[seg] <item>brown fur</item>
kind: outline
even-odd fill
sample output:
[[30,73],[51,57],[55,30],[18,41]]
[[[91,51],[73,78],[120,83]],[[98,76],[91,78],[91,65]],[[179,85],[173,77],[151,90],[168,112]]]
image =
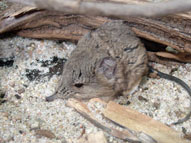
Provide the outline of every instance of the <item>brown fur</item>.
[[94,31],[87,34],[78,42],[77,47],[72,53],[65,65],[61,81],[56,93],[46,99],[49,101],[51,101],[57,98],[65,99],[71,97],[75,97],[81,99],[87,99],[95,97],[108,97],[110,99],[117,95],[126,95],[130,93],[139,83],[147,70],[147,60],[146,51],[143,45],[140,41],[126,24],[122,21],[113,21],[105,24],[101,27]]

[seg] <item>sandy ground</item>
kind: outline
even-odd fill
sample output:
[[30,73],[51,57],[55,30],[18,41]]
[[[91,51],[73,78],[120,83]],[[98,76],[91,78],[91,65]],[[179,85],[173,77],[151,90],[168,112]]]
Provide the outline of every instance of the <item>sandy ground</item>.
[[[60,70],[52,71],[51,68],[57,65],[60,61],[64,63],[76,45],[66,42],[46,40],[36,40],[18,37],[9,37],[0,39],[0,58],[2,58],[1,53],[3,53],[4,62],[14,59],[13,65],[8,67],[0,67],[0,92],[5,94],[0,94],[0,143],[66,143],[64,142],[75,143],[85,128],[86,134],[98,132],[100,130],[98,129],[72,109],[66,106],[66,101],[62,100],[57,100],[49,103],[45,101],[45,97],[53,94],[60,78]],[[120,97],[114,101],[126,106],[128,106],[134,109],[166,124],[169,124],[185,116],[188,112],[190,108],[190,98],[187,92],[180,86],[173,82],[162,79],[152,79],[145,77],[143,83],[136,92],[128,97]],[[166,67],[155,63],[156,68],[166,73],[170,73],[173,69],[177,69],[171,74],[185,81],[191,87],[191,65],[188,64],[183,67]],[[181,125],[171,126],[181,134],[183,130],[191,134],[191,119]],[[108,142],[112,143],[123,142],[105,134]],[[40,136],[36,131],[37,128],[48,132],[48,137]],[[0,3],[0,12],[6,7],[5,0],[1,0]],[[9,55],[4,53],[9,49]]]
[[[0,104],[0,143],[22,143],[41,143],[45,142],[64,143],[65,141],[70,142],[76,142],[82,131],[85,127],[87,134],[97,132],[99,129],[95,127],[72,109],[66,106],[66,101],[62,100],[57,100],[47,103],[44,98],[53,94],[60,78],[59,72],[57,73],[50,74],[50,68],[56,65],[57,63],[52,62],[55,56],[59,59],[67,59],[72,51],[75,47],[73,44],[64,42],[45,40],[36,40],[18,37],[11,37],[9,38],[0,39],[0,47],[2,52],[4,48],[14,49],[8,57],[14,57],[14,62],[12,66],[8,67],[0,67],[0,82],[1,88],[7,95],[3,98],[7,101]],[[120,97],[115,101],[119,103],[137,110],[162,122],[168,124],[178,120],[179,118],[184,117],[189,110],[190,106],[190,98],[187,92],[180,86],[170,81],[162,79],[152,79],[145,77],[143,84],[140,87],[138,91],[128,97]],[[191,85],[191,66],[189,63],[183,67],[175,67],[169,68],[161,65],[155,64],[155,67],[168,74],[173,69],[177,69],[171,74],[184,80],[189,85]],[[183,127],[189,133],[191,130],[191,120],[179,125],[171,127],[182,133]],[[34,131],[39,128],[43,130],[47,130],[55,135],[53,138],[41,137]],[[108,142],[122,142],[106,134]]]

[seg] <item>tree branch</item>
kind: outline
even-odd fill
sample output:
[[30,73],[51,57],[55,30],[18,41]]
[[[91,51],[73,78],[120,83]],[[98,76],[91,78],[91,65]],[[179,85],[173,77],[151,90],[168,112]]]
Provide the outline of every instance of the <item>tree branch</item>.
[[137,5],[133,4],[128,4],[116,2],[115,3],[110,1],[104,2],[93,1],[73,0],[8,0],[8,1],[21,3],[24,4],[35,6],[39,8],[43,8],[45,9],[64,12],[71,13],[86,14],[90,15],[109,16],[123,18],[130,16],[143,16],[147,17],[160,16],[170,14],[185,12],[191,10],[191,0],[181,1],[183,0],[171,0],[166,2],[152,3],[141,4]]

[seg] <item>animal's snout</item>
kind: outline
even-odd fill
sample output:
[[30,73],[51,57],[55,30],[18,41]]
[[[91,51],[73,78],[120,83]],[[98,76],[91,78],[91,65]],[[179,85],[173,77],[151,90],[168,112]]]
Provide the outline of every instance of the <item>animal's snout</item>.
[[55,98],[55,94],[47,97],[46,96],[46,101],[49,102],[53,101]]

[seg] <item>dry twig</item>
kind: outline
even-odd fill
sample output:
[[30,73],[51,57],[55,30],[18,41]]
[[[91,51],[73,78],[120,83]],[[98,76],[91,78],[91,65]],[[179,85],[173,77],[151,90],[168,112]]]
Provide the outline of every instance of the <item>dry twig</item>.
[[[67,103],[68,106],[73,108],[81,115],[97,127],[101,129],[111,135],[123,140],[131,142],[135,142],[139,143],[142,141],[138,139],[131,131],[127,130],[121,131],[108,126],[97,119],[96,119],[92,113],[85,104],[75,99],[70,99]],[[149,142],[152,143],[154,142]]]
[[186,53],[181,53],[175,54],[167,52],[156,52],[156,55],[160,57],[168,58],[169,59],[173,59],[177,61],[191,63],[191,59],[190,54]]
[[177,65],[183,65],[183,63],[178,63],[180,62],[173,61],[169,59],[163,58],[158,57],[156,54],[156,52],[147,52],[148,58],[150,62],[155,62],[160,64],[165,65],[170,67],[174,65],[174,66]]
[[189,11],[191,10],[191,0],[181,1],[183,0],[176,0],[164,2],[154,3],[150,3],[138,5],[132,5],[127,4],[108,1],[100,2],[96,1],[92,1],[72,0],[7,0],[13,2],[18,2],[24,4],[32,5],[38,7],[38,8],[42,8],[50,10],[59,11],[69,13],[87,14],[89,15],[110,16],[117,17],[125,19],[125,17],[132,16],[143,16],[148,17],[178,13]]

